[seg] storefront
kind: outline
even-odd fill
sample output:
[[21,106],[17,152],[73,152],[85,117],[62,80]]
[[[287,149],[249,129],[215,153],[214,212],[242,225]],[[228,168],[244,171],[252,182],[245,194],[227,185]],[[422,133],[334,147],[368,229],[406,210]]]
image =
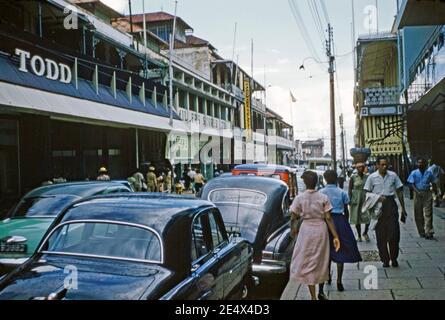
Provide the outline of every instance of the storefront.
[[[149,162],[161,167],[169,167],[169,161],[165,157],[167,134],[173,130],[187,130],[175,113],[173,120],[173,127],[170,123],[168,110],[163,104],[165,92],[165,87],[134,75],[127,76],[122,73],[120,78],[110,78],[111,85],[105,85],[109,79],[99,81],[98,77],[87,80],[76,75],[75,70],[80,74],[92,66],[98,74],[108,72],[105,65],[77,65],[77,60],[65,57],[59,61],[52,54],[50,59],[41,54],[16,52],[0,53],[0,128],[0,210],[4,210],[26,192],[51,179],[62,177],[69,181],[78,180],[95,179],[99,168],[105,165],[113,179],[126,179],[141,164]],[[59,76],[55,78],[55,66],[59,66]],[[44,67],[41,61],[45,61],[54,68]],[[125,83],[113,87],[113,81]],[[153,89],[157,85],[157,92]]]

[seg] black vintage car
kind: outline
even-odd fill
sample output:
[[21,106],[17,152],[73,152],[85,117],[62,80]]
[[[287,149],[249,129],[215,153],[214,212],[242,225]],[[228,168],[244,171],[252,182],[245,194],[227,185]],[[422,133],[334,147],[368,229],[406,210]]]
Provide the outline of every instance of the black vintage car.
[[270,289],[272,284],[278,293],[283,289],[288,280],[289,268],[294,242],[290,235],[290,213],[289,208],[290,202],[288,185],[278,179],[252,176],[234,176],[221,179],[215,179],[206,184],[202,193],[202,199],[208,200],[214,203],[220,210],[229,233],[236,234],[245,238],[253,245],[254,255],[253,274],[259,278],[261,287],[265,286]]
[[100,196],[82,200],[67,208],[55,221],[36,252],[27,262],[0,280],[0,300],[11,299],[77,299],[81,300],[98,299],[105,300],[188,299],[220,299],[245,297],[251,284],[252,248],[246,240],[235,238],[229,240],[219,211],[212,203],[196,199],[157,194],[119,194],[121,195]]

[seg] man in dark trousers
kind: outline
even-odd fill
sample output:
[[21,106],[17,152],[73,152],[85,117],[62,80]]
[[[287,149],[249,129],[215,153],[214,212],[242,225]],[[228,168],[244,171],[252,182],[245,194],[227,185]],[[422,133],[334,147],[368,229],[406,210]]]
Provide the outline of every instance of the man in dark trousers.
[[377,166],[378,170],[369,176],[364,187],[365,191],[379,195],[382,206],[382,213],[375,228],[377,243],[379,254],[385,268],[389,267],[390,260],[393,267],[398,267],[398,262],[397,260],[399,253],[400,231],[398,207],[395,200],[396,194],[402,209],[402,214],[401,221],[405,223],[407,214],[406,212],[403,194],[403,184],[397,174],[388,170],[388,160],[383,157],[377,158]]
[[420,236],[429,240],[433,240],[434,231],[433,226],[433,198],[431,188],[432,187],[435,194],[437,197],[437,179],[431,171],[427,170],[427,161],[422,158],[418,158],[418,169],[412,171],[408,179],[408,180],[414,192],[414,212],[416,225]]

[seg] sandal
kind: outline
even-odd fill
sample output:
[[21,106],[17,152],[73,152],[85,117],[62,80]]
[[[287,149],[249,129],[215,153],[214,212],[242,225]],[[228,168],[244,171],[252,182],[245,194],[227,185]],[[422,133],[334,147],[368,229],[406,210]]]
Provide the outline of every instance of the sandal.
[[370,238],[369,238],[368,234],[364,234],[363,236],[366,242],[370,242]]

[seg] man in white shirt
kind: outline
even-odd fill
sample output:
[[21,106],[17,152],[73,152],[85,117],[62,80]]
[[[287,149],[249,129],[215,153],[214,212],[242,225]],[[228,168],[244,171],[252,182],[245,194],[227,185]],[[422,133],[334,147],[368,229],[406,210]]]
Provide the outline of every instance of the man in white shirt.
[[381,157],[377,161],[378,170],[369,176],[364,187],[364,191],[380,195],[380,201],[382,204],[382,213],[375,228],[377,243],[379,254],[385,268],[389,267],[390,260],[393,267],[398,267],[398,262],[400,235],[400,227],[398,219],[399,215],[398,208],[395,199],[396,194],[402,209],[402,214],[401,221],[405,223],[407,214],[406,212],[403,193],[403,184],[397,174],[388,170],[388,159]]

